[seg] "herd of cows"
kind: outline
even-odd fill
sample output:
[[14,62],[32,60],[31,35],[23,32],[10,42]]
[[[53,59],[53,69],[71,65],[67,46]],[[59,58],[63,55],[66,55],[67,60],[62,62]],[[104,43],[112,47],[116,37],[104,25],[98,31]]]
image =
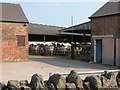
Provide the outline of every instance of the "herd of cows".
[[[40,43],[34,44],[36,43],[30,43],[29,46],[29,54],[32,55],[44,55],[48,56],[57,55],[68,55],[68,57],[71,53],[71,44],[69,43],[51,43],[53,42],[49,43],[46,43],[42,42],[44,43]],[[91,46],[90,44],[85,44],[87,45],[83,44],[74,44],[74,54],[80,55],[81,54],[90,54]]]

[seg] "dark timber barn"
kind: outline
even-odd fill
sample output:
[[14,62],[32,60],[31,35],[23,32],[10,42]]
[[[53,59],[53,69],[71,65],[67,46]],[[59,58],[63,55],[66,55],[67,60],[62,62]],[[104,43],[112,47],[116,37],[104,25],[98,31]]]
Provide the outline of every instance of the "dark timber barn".
[[1,28],[0,33],[0,60],[10,61],[14,61],[25,60],[27,58],[28,54],[28,45],[27,47],[28,43],[28,21],[20,5],[19,4],[5,3],[0,3],[0,6],[3,8],[0,8],[0,13],[1,11],[0,18],[1,16],[0,20],[0,24]]
[[94,58],[94,62],[96,62],[110,65],[119,66],[120,66],[120,7],[119,9],[120,5],[120,2],[108,2],[96,12],[90,17],[91,21],[91,25],[92,41],[92,49],[94,53],[93,52]]

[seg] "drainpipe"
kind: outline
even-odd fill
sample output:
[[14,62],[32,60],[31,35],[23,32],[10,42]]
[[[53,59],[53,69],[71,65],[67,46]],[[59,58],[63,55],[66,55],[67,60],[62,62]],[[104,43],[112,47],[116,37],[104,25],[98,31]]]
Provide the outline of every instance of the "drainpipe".
[[116,66],[116,38],[114,38],[114,66]]

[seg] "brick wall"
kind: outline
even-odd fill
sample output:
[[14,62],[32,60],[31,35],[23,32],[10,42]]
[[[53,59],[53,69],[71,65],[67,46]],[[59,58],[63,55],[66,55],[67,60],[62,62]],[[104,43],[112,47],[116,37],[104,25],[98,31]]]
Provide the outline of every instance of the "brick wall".
[[[2,26],[2,34],[1,33],[0,35],[2,35],[2,56],[2,60],[6,60],[7,62],[7,60],[11,61],[9,60],[13,61],[20,60],[25,60],[28,56],[28,26],[24,26],[24,23],[13,23],[4,22],[0,23]],[[25,35],[25,46],[18,46],[17,44],[18,40],[17,39],[17,35]]]

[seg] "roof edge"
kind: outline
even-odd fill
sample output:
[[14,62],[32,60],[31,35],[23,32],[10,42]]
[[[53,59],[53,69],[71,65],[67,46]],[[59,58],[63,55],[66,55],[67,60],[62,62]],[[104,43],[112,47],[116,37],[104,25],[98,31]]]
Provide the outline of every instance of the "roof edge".
[[28,24],[37,25],[46,26],[51,27],[62,28],[66,28],[61,26],[60,26],[48,25],[35,23],[30,23]]
[[17,21],[8,21],[0,20],[0,22],[6,22],[17,23],[30,23],[28,22]]
[[4,2],[0,2],[0,3],[7,4],[17,5],[21,5],[20,4],[16,3],[10,3]]
[[87,21],[76,25],[65,28],[64,28],[58,31],[61,31],[65,29],[68,29],[73,27],[73,28],[80,25],[86,24],[91,22],[92,21]]
[[112,14],[100,16],[88,17],[89,19],[96,18],[104,17],[116,15],[120,15],[120,13],[114,13],[116,14]]

